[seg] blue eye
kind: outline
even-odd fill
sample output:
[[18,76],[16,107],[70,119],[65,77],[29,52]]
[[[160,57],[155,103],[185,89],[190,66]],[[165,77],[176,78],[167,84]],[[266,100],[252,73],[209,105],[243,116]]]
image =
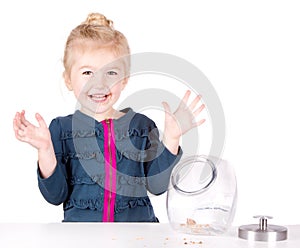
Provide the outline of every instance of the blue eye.
[[111,76],[115,76],[119,74],[115,71],[109,71],[108,70],[107,75]]

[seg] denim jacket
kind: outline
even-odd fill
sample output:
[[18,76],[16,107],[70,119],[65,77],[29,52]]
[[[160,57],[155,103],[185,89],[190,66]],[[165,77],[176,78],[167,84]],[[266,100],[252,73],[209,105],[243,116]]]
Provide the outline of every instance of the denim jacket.
[[149,198],[147,192],[157,195],[164,193],[168,187],[171,171],[182,155],[180,147],[177,155],[173,155],[159,140],[159,133],[154,122],[144,115],[136,113],[131,109],[123,109],[124,115],[118,119],[110,119],[99,122],[77,110],[71,115],[56,118],[51,122],[49,127],[57,161],[57,165],[52,175],[46,179],[42,178],[38,169],[38,182],[41,193],[48,202],[55,205],[63,204],[65,222],[158,222]]

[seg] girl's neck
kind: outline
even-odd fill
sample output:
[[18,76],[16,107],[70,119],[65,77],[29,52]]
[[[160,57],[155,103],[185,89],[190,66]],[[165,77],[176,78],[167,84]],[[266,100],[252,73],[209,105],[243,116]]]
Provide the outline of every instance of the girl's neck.
[[81,109],[80,111],[85,114],[93,118],[99,122],[100,122],[106,119],[118,119],[124,115],[125,113],[119,111],[114,109],[111,109],[111,110],[104,113],[88,113],[85,111]]

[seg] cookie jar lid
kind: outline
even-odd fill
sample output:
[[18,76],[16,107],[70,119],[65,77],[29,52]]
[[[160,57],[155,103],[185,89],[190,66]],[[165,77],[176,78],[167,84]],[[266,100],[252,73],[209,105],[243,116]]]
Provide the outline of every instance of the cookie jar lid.
[[287,228],[283,226],[273,225],[269,225],[267,224],[267,220],[272,218],[271,216],[261,215],[256,215],[258,216],[254,216],[254,218],[259,218],[259,224],[253,224],[240,226],[238,230],[238,234],[239,238],[255,241],[277,241],[286,240],[287,238]]

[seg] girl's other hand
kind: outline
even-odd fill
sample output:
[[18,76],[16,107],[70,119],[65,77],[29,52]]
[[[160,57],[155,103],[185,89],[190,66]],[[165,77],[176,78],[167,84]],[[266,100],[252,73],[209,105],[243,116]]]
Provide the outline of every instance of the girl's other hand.
[[46,123],[40,114],[36,113],[35,117],[38,123],[38,127],[29,122],[25,117],[25,113],[24,109],[21,113],[17,112],[14,118],[13,123],[14,132],[16,137],[19,141],[25,142],[31,145],[37,149],[39,150],[42,149],[47,149],[52,145],[50,132],[48,128]]

